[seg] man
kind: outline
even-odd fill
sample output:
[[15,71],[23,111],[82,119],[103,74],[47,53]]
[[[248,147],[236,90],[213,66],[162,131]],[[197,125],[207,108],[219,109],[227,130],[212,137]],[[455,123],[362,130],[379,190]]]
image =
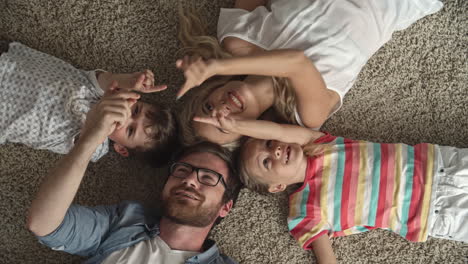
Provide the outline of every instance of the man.
[[205,239],[218,218],[226,217],[232,207],[239,190],[239,180],[233,170],[230,155],[217,145],[205,142],[185,149],[180,152],[170,170],[170,174],[162,193],[162,216],[153,217],[137,202],[126,202],[116,205],[90,208],[71,204],[79,187],[90,159],[97,146],[117,127],[130,117],[129,108],[135,98],[135,93],[122,91],[114,104],[98,104],[89,112],[79,139],[69,154],[63,157],[44,180],[30,208],[27,226],[38,238],[40,242],[54,249],[89,257],[88,263],[235,263],[232,259],[220,254],[214,241]]

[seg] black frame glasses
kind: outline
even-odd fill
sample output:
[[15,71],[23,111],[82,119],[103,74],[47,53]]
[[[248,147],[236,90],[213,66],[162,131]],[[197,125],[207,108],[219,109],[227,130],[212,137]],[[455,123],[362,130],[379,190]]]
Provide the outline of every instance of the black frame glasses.
[[[222,174],[215,171],[209,169],[196,167],[188,163],[182,162],[174,162],[170,167],[170,175],[177,178],[184,179],[188,177],[193,171],[196,171],[197,177],[198,182],[204,185],[213,187],[217,185],[220,181],[227,190],[227,186]],[[185,170],[179,170],[177,175],[173,173],[177,170],[175,169],[187,169]],[[217,180],[212,180],[212,176],[217,177]],[[200,171],[203,173],[200,180]]]

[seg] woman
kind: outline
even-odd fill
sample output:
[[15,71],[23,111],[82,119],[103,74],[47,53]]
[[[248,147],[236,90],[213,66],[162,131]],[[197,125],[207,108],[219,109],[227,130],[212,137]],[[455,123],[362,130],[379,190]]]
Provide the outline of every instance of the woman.
[[[237,1],[235,9],[222,9],[218,23],[218,39],[222,46],[213,38],[207,36],[199,19],[192,15],[181,15],[181,30],[179,36],[188,54],[199,54],[203,58],[187,57],[177,62],[177,66],[184,71],[186,82],[179,92],[179,97],[195,86],[201,86],[186,108],[181,110],[180,119],[183,143],[190,144],[202,139],[222,144],[228,144],[236,141],[241,135],[229,133],[209,124],[194,122],[193,117],[216,116],[221,110],[234,118],[257,119],[269,108],[273,108],[278,116],[284,121],[312,128],[319,128],[329,116],[340,108],[344,96],[352,86],[362,68],[371,56],[390,39],[393,31],[405,29],[420,18],[438,11],[443,6],[439,0],[384,0],[380,1],[364,0],[271,0],[266,6],[256,6],[248,1]],[[218,78],[224,76],[248,75],[241,78]]]

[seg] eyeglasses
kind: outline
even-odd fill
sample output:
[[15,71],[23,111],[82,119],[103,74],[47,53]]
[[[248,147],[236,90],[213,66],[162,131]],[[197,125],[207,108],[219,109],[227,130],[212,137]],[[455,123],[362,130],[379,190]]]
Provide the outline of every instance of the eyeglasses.
[[172,164],[170,168],[170,172],[171,176],[178,178],[183,179],[187,178],[193,171],[196,171],[197,177],[198,182],[205,185],[215,187],[221,180],[221,182],[227,190],[227,186],[223,178],[223,175],[215,171],[209,169],[203,168],[199,168],[187,163],[181,162],[177,162]]

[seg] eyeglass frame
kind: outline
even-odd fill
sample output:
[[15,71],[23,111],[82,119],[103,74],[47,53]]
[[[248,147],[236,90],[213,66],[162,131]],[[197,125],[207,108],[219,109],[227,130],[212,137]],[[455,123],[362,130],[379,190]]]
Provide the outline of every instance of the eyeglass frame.
[[[218,185],[220,181],[225,188],[226,189],[228,189],[227,185],[224,179],[223,174],[220,173],[210,169],[197,167],[185,162],[176,162],[172,163],[169,169],[169,171],[170,175],[176,178],[183,179],[187,178],[190,174],[196,171],[197,179],[198,182],[206,186],[214,187]],[[213,173],[218,176],[218,180],[215,185],[209,185],[200,181],[199,176],[199,170],[209,171],[207,172]],[[174,175],[173,174],[175,166],[179,164],[181,164],[191,168],[191,172],[186,175],[188,176],[184,177],[178,177]]]

